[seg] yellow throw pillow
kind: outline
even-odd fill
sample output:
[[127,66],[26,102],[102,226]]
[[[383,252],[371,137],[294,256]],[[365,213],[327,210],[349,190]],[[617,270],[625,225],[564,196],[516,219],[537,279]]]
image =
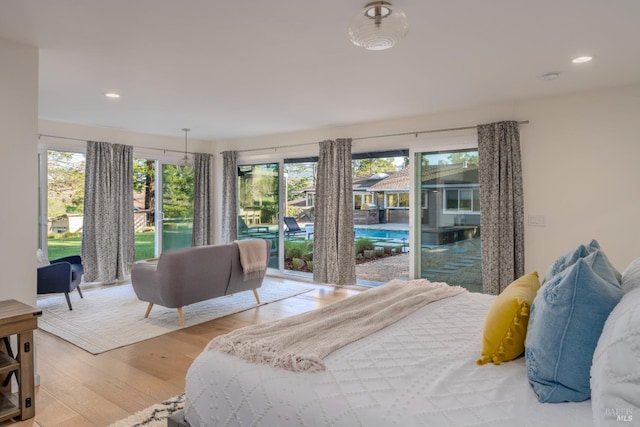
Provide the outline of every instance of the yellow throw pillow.
[[523,353],[529,317],[529,310],[540,286],[537,271],[518,278],[513,282],[498,295],[492,304],[486,316],[484,326],[481,358],[476,362],[480,365],[491,362],[498,365],[502,362],[512,360],[518,357]]

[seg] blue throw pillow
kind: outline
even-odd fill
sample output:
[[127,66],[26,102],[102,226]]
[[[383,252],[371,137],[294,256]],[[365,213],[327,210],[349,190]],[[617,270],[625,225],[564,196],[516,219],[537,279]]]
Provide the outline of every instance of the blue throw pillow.
[[621,286],[615,282],[608,282],[595,272],[587,259],[579,258],[574,264],[555,276],[541,287],[532,305],[531,309],[525,346],[525,359],[529,381],[541,402],[583,401],[590,397],[590,371],[593,355],[601,332],[608,315],[622,297],[623,293]]
[[[587,245],[582,244],[556,259],[551,265],[546,272],[542,282],[543,283],[551,279],[558,274],[575,263],[579,259],[584,258],[601,249],[599,243],[593,238]],[[621,283],[621,275],[610,263],[604,254],[605,253],[600,254],[604,257],[603,264],[607,264],[607,266],[615,276],[617,283]],[[597,270],[598,274],[604,270]]]
[[597,249],[583,258],[586,263],[592,268],[594,272],[607,282],[619,284],[621,283],[621,274],[610,262],[602,250]]
[[582,244],[562,255],[555,260],[549,267],[546,272],[544,276],[543,283],[547,282],[567,268],[575,263],[578,259],[586,257],[589,253],[589,250],[586,245]]

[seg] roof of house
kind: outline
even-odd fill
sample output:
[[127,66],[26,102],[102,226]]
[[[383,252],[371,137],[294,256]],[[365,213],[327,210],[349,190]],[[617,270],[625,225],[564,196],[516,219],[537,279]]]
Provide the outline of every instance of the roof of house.
[[367,190],[376,184],[384,180],[388,179],[389,175],[385,174],[380,174],[378,173],[373,175],[364,177],[357,177],[353,178],[352,183],[352,189],[355,191],[363,191]]
[[423,185],[478,184],[478,164],[459,164],[447,164],[429,165],[426,167],[422,168],[422,175],[421,180]]
[[[422,185],[445,185],[478,184],[478,164],[438,164],[436,165],[428,165],[422,169]],[[408,191],[409,187],[409,168],[404,168],[390,174],[377,174],[366,177],[357,177],[353,179],[353,191]],[[310,192],[315,191],[315,187],[309,187],[300,191],[303,192]]]
[[392,190],[409,190],[409,168],[403,168],[398,171],[393,173],[386,178],[380,181],[369,187],[369,190],[375,191]]

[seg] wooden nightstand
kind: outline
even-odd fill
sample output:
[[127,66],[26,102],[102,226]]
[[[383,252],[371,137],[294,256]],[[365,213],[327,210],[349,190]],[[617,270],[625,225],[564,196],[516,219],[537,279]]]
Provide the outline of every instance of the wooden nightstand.
[[[41,310],[14,300],[0,301],[0,422],[12,418],[17,418],[21,420],[32,418],[35,414],[34,371],[34,359],[33,331],[37,328],[37,318],[42,314]],[[11,335],[17,335],[18,352],[15,356],[9,344]],[[11,392],[11,377],[15,373],[18,386],[17,396]]]

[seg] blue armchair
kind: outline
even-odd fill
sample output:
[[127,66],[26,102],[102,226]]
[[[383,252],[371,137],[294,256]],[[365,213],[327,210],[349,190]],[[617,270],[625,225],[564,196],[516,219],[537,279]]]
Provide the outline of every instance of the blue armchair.
[[70,256],[50,261],[50,265],[38,267],[37,272],[37,294],[64,293],[70,310],[72,310],[69,294],[76,288],[81,298],[83,298],[81,290],[79,286],[82,277],[83,271],[82,261],[80,256]]

